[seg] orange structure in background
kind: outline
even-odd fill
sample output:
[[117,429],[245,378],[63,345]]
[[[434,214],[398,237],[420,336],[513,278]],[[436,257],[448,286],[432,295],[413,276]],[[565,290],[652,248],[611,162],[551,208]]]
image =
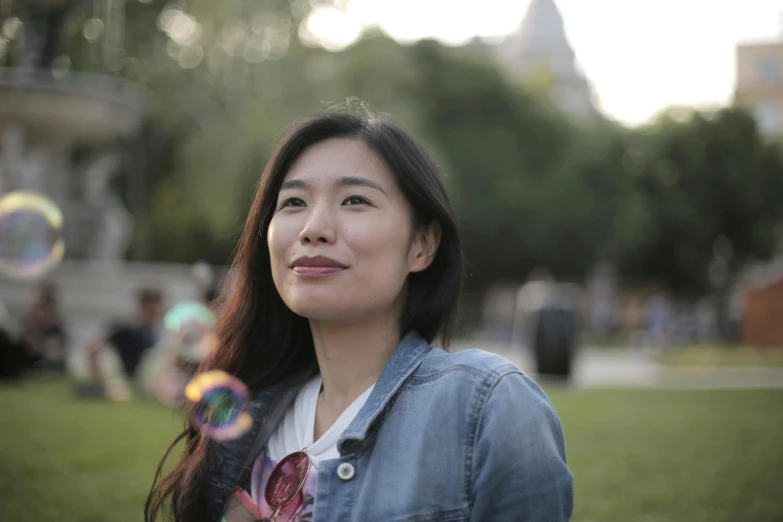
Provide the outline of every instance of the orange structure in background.
[[749,288],[745,296],[745,307],[743,321],[743,341],[748,344],[763,346],[776,346],[783,347],[783,275],[767,283]]

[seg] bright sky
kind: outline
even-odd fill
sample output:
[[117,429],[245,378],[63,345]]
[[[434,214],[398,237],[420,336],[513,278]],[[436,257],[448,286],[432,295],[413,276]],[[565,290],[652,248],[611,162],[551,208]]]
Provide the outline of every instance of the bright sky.
[[[642,122],[664,108],[673,105],[711,105],[727,103],[731,99],[735,78],[735,47],[738,42],[767,40],[783,36],[783,0],[555,0],[565,21],[566,34],[577,56],[578,61],[592,83],[604,112],[631,125]],[[427,37],[435,37],[447,44],[458,45],[477,35],[487,37],[504,35],[514,31],[521,21],[531,0],[351,0],[346,13],[322,12],[311,20],[310,29],[332,41],[332,48],[339,49],[357,36],[362,25],[377,23],[391,36],[403,42]]]

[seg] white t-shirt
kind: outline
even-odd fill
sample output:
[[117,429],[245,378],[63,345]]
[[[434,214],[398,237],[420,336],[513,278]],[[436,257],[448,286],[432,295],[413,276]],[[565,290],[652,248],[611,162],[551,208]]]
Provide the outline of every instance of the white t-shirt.
[[267,455],[272,461],[277,462],[291,453],[305,449],[317,470],[319,461],[338,458],[337,444],[342,434],[348,427],[365,403],[372,390],[374,385],[361,394],[338,418],[334,423],[317,441],[313,441],[316,407],[322,383],[322,378],[319,374],[306,384],[299,392],[292,406],[287,412],[279,426],[269,439],[267,446]]
[[[279,425],[255,460],[251,475],[250,503],[254,505],[252,514],[242,508],[244,501],[232,502],[225,514],[225,521],[242,520],[252,520],[270,516],[274,511],[265,501],[264,494],[266,483],[278,462],[290,454],[305,449],[311,460],[312,466],[299,495],[280,512],[280,520],[290,520],[295,514],[302,518],[306,515],[312,516],[314,507],[318,466],[321,461],[338,458],[337,444],[342,434],[351,423],[370,395],[374,385],[359,396],[338,418],[335,422],[317,441],[313,441],[316,408],[322,382],[319,374],[305,385],[300,391]],[[246,515],[235,515],[231,513],[235,508]]]

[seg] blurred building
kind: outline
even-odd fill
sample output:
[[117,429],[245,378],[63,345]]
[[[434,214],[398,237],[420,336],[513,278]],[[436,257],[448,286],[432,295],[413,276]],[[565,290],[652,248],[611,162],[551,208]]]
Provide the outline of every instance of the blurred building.
[[735,97],[737,102],[748,107],[755,114],[759,127],[766,135],[783,135],[783,40],[765,43],[743,44],[737,47],[736,63],[737,71],[737,79]]
[[746,289],[745,296],[745,305],[742,336],[745,343],[760,346],[783,346],[783,323],[780,319],[783,315],[783,274],[766,281],[755,284]]
[[588,118],[598,114],[596,98],[588,79],[577,63],[576,56],[565,34],[564,21],[556,5],[554,0],[533,0],[519,28],[495,49],[500,61],[534,90],[543,91],[552,96],[554,102],[562,111],[579,118]]

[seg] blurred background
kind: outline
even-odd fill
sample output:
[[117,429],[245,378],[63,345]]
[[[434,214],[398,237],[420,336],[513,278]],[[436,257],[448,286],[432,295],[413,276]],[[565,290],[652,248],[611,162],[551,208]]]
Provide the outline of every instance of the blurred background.
[[[58,358],[68,378],[34,370],[0,389],[8,414],[0,424],[0,510],[3,520],[142,520],[141,508],[158,456],[182,422],[171,410],[139,397],[102,404],[75,400],[64,382],[88,376],[87,346],[94,331],[113,318],[132,316],[138,288],[157,288],[167,306],[194,299],[221,282],[261,172],[276,141],[296,118],[315,111],[344,110],[388,116],[425,143],[442,169],[458,215],[468,266],[456,348],[477,347],[503,354],[540,381],[561,413],[576,483],[576,520],[727,520],[783,521],[783,446],[783,36],[782,0],[580,0],[0,0],[0,197],[21,190],[44,196],[61,211],[65,259],[31,278],[6,269],[0,277],[0,321],[10,336],[22,335],[45,280],[57,298],[56,323],[63,332]],[[101,363],[113,368],[119,364],[109,351]]]

